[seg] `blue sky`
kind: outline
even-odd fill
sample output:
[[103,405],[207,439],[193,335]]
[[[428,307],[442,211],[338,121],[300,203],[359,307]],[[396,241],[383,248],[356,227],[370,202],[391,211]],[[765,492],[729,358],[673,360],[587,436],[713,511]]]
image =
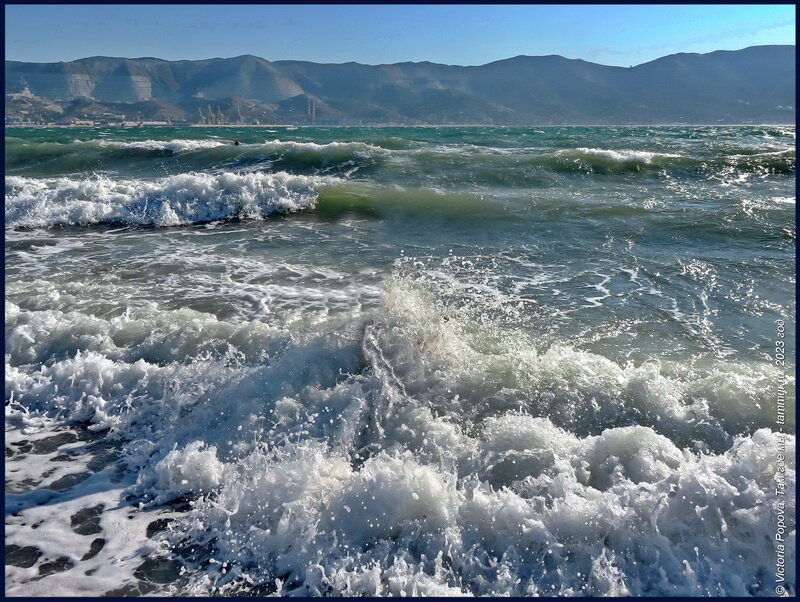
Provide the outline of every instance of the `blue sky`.
[[795,44],[795,7],[791,5],[342,5],[334,6],[284,5],[186,5],[68,5],[6,6],[6,59],[45,62],[99,55],[135,57],[150,56],[173,60],[224,57],[252,54],[271,60],[292,59],[326,62],[356,61],[370,64],[422,60],[452,64],[474,65],[518,55],[556,54],[611,65],[634,65],[674,52],[705,52],[764,44]]

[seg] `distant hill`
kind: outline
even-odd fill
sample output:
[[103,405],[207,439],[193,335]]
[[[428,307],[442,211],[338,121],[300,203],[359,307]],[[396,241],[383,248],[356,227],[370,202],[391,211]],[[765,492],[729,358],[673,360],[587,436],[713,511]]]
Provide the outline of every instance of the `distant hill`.
[[520,56],[479,66],[452,66],[427,62],[367,65],[357,63],[327,64],[299,61],[268,61],[254,56],[194,61],[168,61],[152,58],[135,59],[95,57],[60,63],[32,63],[5,61],[6,118],[35,113],[48,116],[114,115],[195,122],[221,112],[226,122],[307,123],[312,119],[318,123],[544,124],[795,123],[795,46],[758,46],[736,51],[718,51],[705,54],[680,53],[628,68],[607,66],[556,56]]

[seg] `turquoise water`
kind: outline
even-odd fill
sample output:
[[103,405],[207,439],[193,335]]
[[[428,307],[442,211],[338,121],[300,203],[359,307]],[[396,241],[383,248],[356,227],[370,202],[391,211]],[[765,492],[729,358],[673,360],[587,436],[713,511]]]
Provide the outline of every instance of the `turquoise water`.
[[[743,127],[352,128],[9,128],[6,133],[6,331],[7,543],[27,551],[7,575],[9,593],[35,594],[56,586],[84,593],[269,593],[405,595],[769,595],[775,592],[776,454],[794,447],[795,129],[783,126]],[[99,532],[83,536],[70,517],[101,504]],[[785,366],[775,365],[780,320],[784,325]],[[794,497],[789,492],[790,556],[794,565]],[[83,559],[96,539],[105,541],[92,558]],[[793,450],[785,477],[794,489]]]

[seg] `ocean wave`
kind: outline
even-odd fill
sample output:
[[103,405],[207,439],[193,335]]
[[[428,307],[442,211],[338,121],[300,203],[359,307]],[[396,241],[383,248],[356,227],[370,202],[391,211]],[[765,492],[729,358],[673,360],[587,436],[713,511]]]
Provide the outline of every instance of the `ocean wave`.
[[454,219],[472,220],[509,216],[503,204],[470,192],[450,192],[432,188],[408,189],[397,186],[387,187],[361,182],[351,182],[324,175],[305,176],[279,172],[226,172],[218,174],[188,173],[152,181],[120,179],[97,176],[83,179],[71,178],[36,179],[9,175],[6,179],[6,199],[5,216],[7,228],[27,228],[108,224],[166,227],[233,219],[262,219],[271,214],[312,210],[321,217],[338,217],[350,214],[382,218],[401,215],[434,217],[444,215]]
[[120,151],[118,150],[145,151],[157,155],[187,153],[223,147],[240,154],[244,152],[256,151],[280,153],[284,152],[329,154],[333,157],[349,153],[381,153],[383,148],[362,142],[331,142],[325,143],[273,140],[235,145],[232,141],[213,139],[200,139],[182,138],[170,140],[136,140],[130,141],[112,140],[101,138],[89,140],[73,140],[69,142],[27,142],[18,138],[6,138],[6,142],[12,154],[43,155],[47,154],[56,155],[92,150]]
[[684,158],[681,155],[669,153],[661,153],[637,150],[618,150],[591,148],[577,148],[572,149],[557,151],[554,156],[586,160],[598,160],[604,163],[621,164],[631,163],[648,165],[671,160]]
[[270,150],[281,151],[298,151],[321,152],[337,151],[356,152],[380,152],[384,149],[374,145],[362,142],[350,141],[352,142],[343,142],[335,141],[326,143],[322,143],[295,141],[282,141],[278,139],[250,145],[246,145]]
[[[266,170],[305,174],[324,174],[347,176],[360,170],[367,173],[384,167],[406,177],[445,177],[450,179],[507,186],[531,185],[559,175],[578,174],[619,175],[676,173],[730,179],[742,175],[793,174],[796,168],[796,153],[793,149],[763,150],[752,148],[726,148],[695,155],[652,150],[583,147],[553,150],[537,147],[493,147],[459,143],[439,144],[417,143],[404,146],[396,144],[391,140],[375,140],[370,143],[351,141],[335,141],[323,143],[277,139],[237,145],[218,139],[189,139],[125,141],[99,139],[66,143],[42,142],[20,144],[6,139],[6,172],[23,175],[42,175],[96,171],[125,171],[148,168],[206,171]],[[175,157],[176,165],[164,164],[163,157]]]
[[102,176],[80,179],[61,178],[39,179],[10,176],[6,178],[6,228],[50,227],[60,225],[122,224],[133,225],[173,226],[227,219],[260,219],[270,214],[296,211],[311,206],[321,188],[337,180],[328,177],[294,175],[282,172],[237,174],[228,172],[216,174],[187,173],[152,181],[136,180],[117,180]]
[[491,218],[501,218],[509,214],[500,203],[471,192],[448,191],[434,188],[405,188],[397,186],[379,186],[364,182],[341,182],[322,191],[318,197],[314,211],[319,216],[336,217],[350,213],[365,216],[382,218],[400,215],[425,217],[429,218],[443,215],[450,218],[469,221]]
[[577,148],[560,150],[553,153],[531,158],[530,163],[545,165],[556,171],[614,174],[636,172],[673,172],[710,177],[716,177],[734,174],[793,174],[796,168],[796,154],[794,150],[755,152],[748,154],[718,154],[707,156],[690,156],[671,153],[618,149]]
[[[475,455],[486,454],[477,464],[499,481],[519,477],[513,487],[495,487],[479,480],[459,482],[455,474],[403,452],[380,453],[354,468],[348,458],[312,444],[292,444],[251,454],[237,464],[221,463],[214,448],[197,443],[174,451],[175,481],[192,474],[195,491],[201,483],[215,483],[218,497],[204,499],[165,536],[175,546],[213,539],[215,552],[228,570],[212,568],[203,576],[221,593],[235,589],[237,583],[268,585],[277,594],[375,596],[509,595],[528,596],[759,595],[773,589],[764,576],[774,569],[773,506],[778,500],[768,467],[779,445],[779,436],[766,429],[739,439],[724,455],[687,455],[648,428],[634,427],[611,429],[598,436],[577,439],[546,420],[509,414],[484,424],[471,441]],[[654,572],[645,558],[658,558],[661,570]],[[794,437],[788,436],[787,457],[794,452]],[[794,464],[790,461],[788,480],[794,484]]]
[[[192,498],[161,538],[170,550],[201,549],[208,556],[188,565],[185,589],[219,595],[257,586],[283,594],[394,595],[544,595],[761,595],[773,590],[774,552],[775,454],[780,443],[768,401],[777,370],[762,363],[721,365],[683,378],[666,374],[656,362],[624,367],[599,355],[560,345],[540,350],[530,336],[470,320],[409,279],[388,281],[383,306],[358,322],[289,341],[265,331],[256,337],[274,349],[267,362],[238,364],[214,355],[183,363],[180,353],[199,354],[204,336],[237,344],[237,329],[200,314],[123,317],[103,328],[101,318],[20,311],[12,305],[6,341],[16,365],[6,365],[7,416],[31,427],[49,420],[87,422],[97,429],[108,428],[125,443],[124,462],[138,477],[127,493],[144,508]],[[178,340],[178,349],[156,364],[153,357],[114,355],[128,332],[133,349],[167,349]],[[794,436],[785,436],[787,504],[794,506]],[[44,334],[54,321],[64,328],[53,349]],[[787,537],[794,537],[794,516],[787,514]],[[662,570],[654,573],[649,558],[657,556]],[[21,343],[27,336],[36,342],[30,352]],[[787,418],[794,411],[787,397]]]
[[105,147],[127,149],[140,149],[150,151],[165,152],[173,154],[220,147],[228,145],[229,143],[216,140],[205,140],[176,139],[168,141],[148,140],[127,142],[99,141],[100,147]]
[[728,179],[732,176],[752,174],[763,177],[773,174],[784,175],[794,174],[796,170],[796,150],[783,150],[777,151],[732,154],[709,162],[717,169],[713,174],[717,179]]
[[250,167],[275,169],[303,173],[333,173],[339,175],[350,175],[358,170],[378,165],[390,152],[379,147],[361,142],[338,142],[322,143],[274,140],[261,143],[241,145],[235,148],[242,150],[234,153],[225,148],[225,158],[221,151],[218,160],[227,160],[221,165],[235,165],[239,167]]
[[436,174],[444,171],[454,177],[458,173],[463,180],[511,186],[553,184],[548,178],[557,175],[582,174],[613,175],[653,175],[672,174],[705,177],[723,177],[741,174],[745,175],[792,174],[796,168],[796,154],[794,150],[741,152],[701,156],[632,149],[605,149],[584,147],[551,151],[527,148],[491,148],[453,145],[439,148],[425,148],[392,152],[387,158],[396,169],[409,173]]
[[99,139],[85,141],[77,140],[68,143],[42,142],[9,145],[7,139],[6,170],[21,175],[42,175],[96,171],[128,171],[146,167],[172,170],[172,165],[163,166],[164,157],[174,157],[182,171],[226,171],[246,169],[266,169],[299,173],[314,173],[339,172],[349,174],[358,169],[377,165],[390,152],[380,147],[360,142],[338,142],[322,143],[273,140],[235,145],[230,141],[215,139],[190,139],[123,141]]
[[703,166],[702,161],[695,158],[671,153],[661,153],[641,150],[619,149],[578,148],[559,150],[548,154],[532,157],[530,163],[547,167],[558,172],[568,172],[610,174],[622,174],[638,172],[654,173],[677,170],[700,171]]

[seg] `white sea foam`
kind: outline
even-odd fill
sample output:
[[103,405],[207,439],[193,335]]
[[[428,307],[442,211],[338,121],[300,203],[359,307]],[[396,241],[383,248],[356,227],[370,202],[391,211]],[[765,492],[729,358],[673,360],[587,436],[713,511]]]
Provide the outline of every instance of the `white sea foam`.
[[300,152],[324,154],[348,153],[372,154],[386,152],[382,148],[362,142],[347,142],[335,141],[327,143],[306,142],[276,139],[253,143],[245,143],[235,146],[230,142],[206,139],[175,139],[170,141],[156,140],[146,140],[127,142],[122,142],[103,140],[97,141],[101,146],[113,148],[132,149],[138,149],[178,153],[223,147],[228,147],[235,150],[242,151],[255,149],[272,152]]
[[161,492],[155,502],[166,501],[188,492],[201,493],[214,490],[221,482],[226,467],[217,458],[217,451],[214,446],[206,447],[202,441],[194,441],[179,449],[175,448],[156,464],[154,469],[157,480],[155,488]]
[[620,163],[636,162],[648,164],[659,158],[680,158],[681,155],[669,153],[658,153],[649,151],[631,150],[625,149],[619,150],[590,148],[580,147],[582,148],[560,150],[556,152],[556,155],[574,158],[596,158],[611,162]]
[[202,140],[180,139],[168,140],[170,141],[149,140],[126,142],[122,143],[109,141],[103,141],[105,146],[113,146],[125,149],[141,149],[155,151],[164,151],[174,153],[188,152],[212,148],[229,145],[229,143],[216,140]]
[[280,151],[306,152],[325,153],[331,151],[342,152],[362,153],[366,154],[387,152],[379,147],[362,142],[347,142],[335,141],[327,143],[302,142],[298,141],[283,141],[279,139],[274,140],[267,140],[262,143],[250,144],[245,146],[256,146],[265,150]]
[[[472,441],[495,446],[504,429],[520,435],[520,422],[530,430],[503,459],[516,481],[496,489],[473,473],[460,479],[455,471],[424,464],[407,452],[381,452],[355,471],[345,458],[313,444],[291,444],[272,452],[255,452],[226,474],[219,497],[201,502],[170,537],[215,538],[221,557],[232,563],[239,575],[257,581],[278,577],[282,593],[366,595],[432,595],[442,592],[466,594],[569,595],[749,595],[770,587],[762,581],[774,565],[774,549],[768,537],[773,518],[770,506],[777,502],[769,466],[778,446],[777,436],[766,429],[736,441],[730,450],[718,456],[700,456],[680,451],[669,440],[644,427],[616,428],[583,440],[554,427],[548,420],[507,416],[495,421]],[[488,455],[489,472],[498,473],[497,455]],[[648,556],[657,556],[662,570],[653,572]],[[213,579],[224,585],[226,575],[216,572]],[[551,437],[543,446],[542,435]]]
[[[147,313],[110,319],[48,310],[29,312],[7,305],[7,422],[30,429],[60,422],[87,421],[124,441],[124,462],[137,481],[126,492],[140,497],[144,516],[180,495],[194,500],[157,542],[151,540],[142,550],[158,555],[211,542],[213,563],[190,560],[182,592],[235,593],[242,584],[264,584],[282,593],[372,595],[513,594],[522,595],[754,595],[772,590],[776,455],[779,441],[765,407],[774,368],[720,363],[709,373],[665,376],[654,361],[626,368],[598,355],[562,346],[540,349],[525,335],[463,320],[454,308],[446,309],[415,282],[401,279],[388,283],[383,306],[360,325],[323,331],[318,337],[292,338],[268,329],[250,341],[238,329],[197,312]],[[24,524],[12,529],[13,542],[25,542],[33,515],[56,534],[65,528],[52,510],[50,519],[35,510],[23,512]],[[214,340],[245,350],[262,345],[274,351],[256,364],[236,362]],[[794,505],[794,436],[786,437],[787,504]],[[132,548],[111,532],[105,564]],[[72,512],[80,506],[70,498],[52,498],[53,506]],[[96,498],[116,509],[124,492],[116,491]],[[794,514],[787,516],[790,559],[794,563]],[[101,570],[95,587],[120,586]],[[82,577],[73,591],[88,591],[92,582]],[[13,570],[11,586],[18,588],[24,573]],[[34,492],[12,498],[22,508]],[[102,526],[114,529],[115,513],[109,513]],[[139,565],[125,555],[127,572]]]
[[100,176],[83,179],[60,178],[40,179],[11,176],[6,178],[5,227],[45,227],[59,225],[83,225],[103,223],[118,223],[138,225],[172,226],[230,218],[259,219],[274,212],[291,212],[312,206],[321,187],[337,180],[327,177],[294,175],[283,172],[238,174],[228,172],[219,174],[187,173],[151,181],[141,180],[121,180]]

